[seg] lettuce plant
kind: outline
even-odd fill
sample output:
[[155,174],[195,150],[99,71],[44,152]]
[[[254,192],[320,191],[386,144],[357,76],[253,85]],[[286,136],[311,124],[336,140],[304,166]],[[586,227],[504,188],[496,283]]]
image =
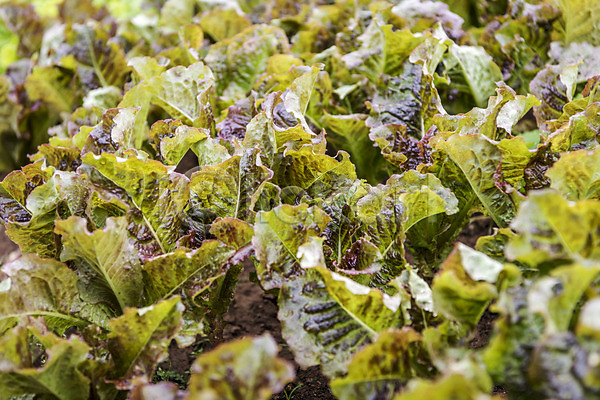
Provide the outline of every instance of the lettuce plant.
[[[502,386],[512,398],[600,399],[598,275],[600,271],[599,63],[594,56],[600,13],[595,1],[530,0],[488,1],[245,0],[81,1],[57,2],[0,2],[0,136],[0,169],[7,172],[0,184],[0,220],[23,255],[0,268],[0,397],[10,399],[268,399],[295,378],[293,364],[278,357],[278,347],[271,335],[235,340],[196,357],[187,389],[153,379],[157,365],[168,357],[171,342],[184,347],[207,338],[218,343],[241,269],[253,267],[260,287],[276,296],[283,337],[301,368],[319,365],[339,399],[493,398],[493,387]],[[471,248],[455,240],[476,212],[488,217],[495,230]],[[471,345],[484,318],[493,319],[491,339],[476,349]]]

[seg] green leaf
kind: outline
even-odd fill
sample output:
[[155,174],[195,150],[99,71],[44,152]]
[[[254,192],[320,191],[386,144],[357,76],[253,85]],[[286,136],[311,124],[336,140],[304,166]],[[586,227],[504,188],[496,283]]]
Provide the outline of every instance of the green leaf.
[[185,125],[179,120],[159,120],[152,125],[149,134],[151,144],[161,158],[162,162],[167,165],[177,165],[185,155],[190,148],[198,142],[207,138],[209,134],[208,130],[204,129],[193,128]]
[[[564,112],[558,120],[554,121],[555,129],[549,137],[552,151],[557,152],[566,152],[571,150],[588,149],[592,149],[596,147],[597,143],[595,139],[596,132],[600,123],[600,104],[591,101],[598,100],[591,97],[572,101],[563,108]],[[581,107],[586,107],[582,110],[581,111]]]
[[217,93],[221,95],[226,104],[232,103],[241,98],[252,88],[257,78],[265,69],[267,59],[275,54],[289,53],[289,44],[284,31],[276,27],[264,25],[253,25],[231,38],[220,41],[211,47],[205,59],[207,64],[214,73],[217,80]]
[[159,244],[163,253],[174,249],[177,241],[181,235],[180,230],[181,222],[180,218],[189,200],[188,179],[179,173],[169,173],[168,169],[161,163],[153,160],[143,161],[133,156],[124,159],[112,154],[103,153],[98,156],[87,152],[82,158],[83,162],[94,167],[103,175],[119,187],[126,191],[137,208],[141,211],[144,221]]
[[51,111],[59,115],[62,113],[70,113],[79,102],[79,95],[72,70],[56,66],[49,66],[47,67],[36,67],[31,75],[28,75],[25,84],[28,96],[34,101],[39,100],[43,101]]
[[562,20],[559,26],[559,32],[562,33],[562,41],[566,44],[573,42],[587,42],[593,45],[599,45],[598,33],[600,33],[600,5],[592,0],[576,0],[572,1],[566,0],[555,0],[555,3],[559,8],[562,13]]
[[146,133],[144,129],[140,129],[136,122],[140,109],[138,108],[114,108],[106,110],[102,116],[102,122],[95,126],[88,136],[84,147],[82,153],[92,152],[98,155],[103,152],[112,153],[122,156],[130,149],[141,149],[142,143],[146,137]]
[[152,375],[157,364],[168,356],[168,346],[180,329],[182,322],[181,318],[183,307],[179,297],[174,297],[141,309],[131,308],[126,309],[123,315],[110,321],[109,325],[111,330],[108,336],[107,346],[115,366],[110,372],[108,378],[115,381],[116,386],[121,389],[130,389],[137,382],[146,382]]
[[350,154],[350,159],[356,167],[356,172],[359,178],[367,179],[372,184],[377,184],[385,175],[385,163],[380,155],[380,153],[373,145],[369,137],[369,129],[365,123],[366,115],[362,114],[342,115],[332,115],[325,112],[323,120],[323,125],[327,132],[327,143],[333,147],[335,151],[344,150]]
[[159,22],[160,26],[165,33],[176,33],[182,25],[191,24],[194,14],[194,10],[196,2],[195,0],[166,0],[160,10],[160,18]]
[[140,262],[136,251],[129,241],[127,228],[129,224],[125,217],[113,218],[107,218],[105,228],[89,232],[87,226],[87,221],[79,217],[71,217],[67,220],[55,221],[55,233],[62,236],[63,250],[61,254],[61,261],[76,260],[76,269],[82,277],[82,284],[86,286],[81,290],[93,297],[112,305],[118,314],[127,307],[136,306],[140,304],[142,289],[142,279]]
[[424,40],[425,38],[414,35],[409,29],[397,30],[391,25],[383,25],[379,18],[374,18],[369,26],[362,35],[357,38],[360,43],[359,49],[353,52],[346,54],[342,58],[347,68],[351,70],[356,70],[365,75],[370,80],[374,82],[378,81],[383,74],[398,75],[400,69],[405,60],[407,60],[412,50]]
[[233,217],[252,222],[254,215],[254,206],[265,182],[272,177],[272,172],[261,164],[256,149],[250,149],[240,156],[236,155],[217,165],[211,166],[206,166],[200,171],[192,175],[189,186],[191,191],[194,195],[192,199],[198,208],[211,210],[219,217]]
[[377,144],[385,160],[392,165],[403,170],[417,169],[421,164],[429,164],[431,161],[431,149],[428,143],[429,139],[428,137],[421,138],[420,140],[408,135],[407,126],[403,123],[399,125],[382,125],[371,129],[369,135],[370,139]]
[[90,380],[81,372],[80,367],[87,359],[90,348],[78,338],[63,339],[35,328],[31,328],[31,334],[44,345],[47,360],[42,367],[37,368],[32,365],[32,358],[31,349],[34,345],[29,338],[30,333],[26,327],[19,325],[7,336],[0,339],[0,362],[2,366],[0,373],[0,397],[5,398],[12,398],[28,394],[34,394],[40,398],[67,400],[85,400],[89,398]]
[[200,248],[188,252],[184,249],[178,249],[174,252],[159,256],[151,259],[144,264],[143,268],[144,282],[145,304],[150,305],[176,294],[181,294],[183,299],[191,299],[191,305],[195,301],[195,297],[210,287],[215,280],[225,274],[230,266],[226,263],[234,253],[233,249],[216,240],[205,240]]
[[343,191],[351,186],[357,178],[354,165],[350,161],[347,153],[341,152],[337,155],[342,159],[338,161],[337,159],[324,154],[315,154],[314,149],[310,146],[304,146],[299,151],[291,150],[286,152],[279,165],[274,166],[275,174],[273,179],[275,183],[281,186],[296,186],[306,190],[307,193],[314,198],[325,198],[340,191]]
[[575,264],[551,270],[550,276],[543,277],[535,281],[529,290],[528,297],[530,312],[541,314],[545,321],[545,334],[550,335],[568,331],[574,312],[584,293],[589,287],[600,272],[599,267],[590,267]]
[[404,229],[408,230],[415,224],[421,220],[433,215],[440,213],[444,213],[451,215],[458,212],[458,201],[453,193],[442,185],[438,178],[431,174],[421,174],[414,170],[410,170],[403,174],[399,175],[393,175],[387,180],[386,185],[390,191],[389,196],[394,193],[406,207],[407,220],[404,224]]
[[258,277],[263,287],[267,290],[280,287],[290,278],[303,273],[297,255],[299,247],[307,241],[309,237],[315,237],[322,234],[330,219],[322,210],[314,206],[309,208],[305,203],[295,206],[284,204],[268,212],[258,212],[254,226],[255,234],[252,241],[259,263],[256,267]]
[[[424,137],[432,124],[433,115],[446,113],[442,106],[431,75],[424,73],[422,66],[409,63],[405,63],[401,71],[397,71],[397,76],[385,77],[380,85],[376,94],[370,104],[371,112],[366,124],[370,127],[376,127],[380,125],[405,125],[407,134],[419,139]],[[391,147],[396,147],[396,143],[392,143]],[[377,143],[380,147],[385,148],[382,144]]]
[[237,250],[249,244],[252,240],[254,233],[254,227],[246,222],[238,219],[227,217],[222,218],[217,218],[211,226],[210,233],[216,236],[218,240],[228,245],[233,247]]
[[442,115],[436,118],[436,122],[442,130],[448,129],[443,126],[443,119],[446,118],[449,125],[457,124],[457,126],[450,129],[456,134],[464,135],[469,134],[479,134],[484,135],[493,140],[499,140],[505,137],[510,138],[514,127],[525,115],[533,106],[537,106],[541,103],[535,97],[529,94],[526,96],[517,95],[513,89],[503,83],[499,83],[496,89],[496,95],[489,98],[486,109],[475,107],[465,114],[457,116],[446,116]]
[[294,368],[290,363],[277,357],[278,349],[276,342],[268,333],[260,337],[250,338],[244,338],[224,344],[209,352],[199,356],[194,363],[191,370],[192,374],[189,385],[189,393],[188,398],[193,399],[253,400],[257,399],[270,399],[272,395],[281,391],[286,383],[292,381],[295,376]]
[[551,187],[559,192],[567,199],[573,201],[588,199],[600,200],[600,148],[592,151],[581,150],[575,151],[565,154],[546,172],[546,176],[551,179]]
[[17,51],[19,43],[19,36],[11,32],[8,28],[4,22],[0,26],[0,72],[3,73],[5,72],[7,67],[12,63],[18,60],[18,56]]
[[226,9],[216,8],[202,15],[201,19],[198,22],[204,32],[209,35],[217,42],[230,38],[241,32],[250,26],[251,22],[244,15],[240,15],[236,10],[232,8]]
[[443,61],[452,84],[453,88],[457,89],[461,92],[472,95],[476,105],[479,107],[484,107],[489,97],[493,95],[496,87],[495,82],[502,80],[502,74],[500,69],[494,62],[491,56],[481,47],[452,45]]
[[450,373],[435,381],[427,381],[419,379],[412,382],[404,392],[392,399],[395,400],[416,400],[426,398],[433,400],[443,400],[447,399],[464,400],[492,400],[492,397],[486,393],[473,382],[467,374],[457,373]]
[[581,257],[596,260],[600,257],[598,246],[600,238],[597,233],[597,228],[600,223],[600,211],[597,200],[581,200],[576,203],[571,203],[555,191],[546,190],[544,191],[530,192],[528,199],[523,202],[516,217],[510,227],[519,234],[509,242],[506,248],[506,255],[508,259],[521,261],[529,265],[538,265],[546,261],[572,258],[577,259]]
[[[19,115],[23,109],[23,106],[9,96],[14,89],[14,86],[7,76],[2,75],[0,78],[0,99],[3,99],[0,103],[0,131],[6,133],[10,132],[15,134],[19,132],[19,128],[18,123],[19,119]],[[12,150],[7,142],[3,142],[3,153],[7,153],[10,151],[12,159],[0,161],[0,167],[4,172],[14,168],[13,163],[18,161],[19,156],[15,153],[17,149]],[[0,69],[1,67],[2,61],[0,57]]]
[[210,128],[212,121],[212,110],[208,101],[214,83],[213,72],[200,61],[187,67],[177,66],[149,79],[148,83],[143,82],[141,88],[152,95],[151,102],[165,110],[172,118],[181,120],[184,124],[200,128]]
[[432,287],[435,310],[452,320],[467,324],[472,327],[476,325],[489,303],[498,296],[494,285],[504,265],[464,245],[459,243],[441,267],[441,272],[435,277]]
[[151,139],[151,143],[160,155],[163,162],[168,165],[177,165],[191,148],[197,156],[200,167],[207,165],[212,165],[219,164],[227,160],[230,156],[226,148],[217,143],[210,136],[210,132],[206,129],[194,128],[184,125],[179,120],[170,120],[166,121],[160,120],[153,124],[149,134]]
[[389,328],[402,326],[403,321],[400,308],[400,298],[390,296],[377,289],[366,287],[321,266],[307,269],[303,275],[297,276],[284,282],[279,297],[279,310],[278,317],[282,322],[282,335],[294,353],[296,362],[304,368],[320,363],[324,374],[330,377],[337,377],[345,375],[353,354],[359,349],[375,338],[377,334]]
[[369,398],[378,398],[385,399],[392,398],[393,394],[397,392],[397,388],[414,377],[423,377],[433,375],[434,369],[430,363],[429,356],[422,342],[421,336],[411,328],[406,327],[401,330],[393,329],[382,332],[373,343],[366,346],[356,353],[348,367],[348,375],[342,378],[334,379],[331,383],[332,392],[339,398],[350,400],[361,400]]
[[493,235],[487,236],[482,236],[478,238],[475,249],[480,252],[485,254],[489,257],[501,262],[505,262],[505,254],[504,250],[507,244],[516,234],[509,228],[502,228],[500,229],[495,229]]
[[428,283],[415,272],[413,268],[408,268],[403,271],[399,278],[391,282],[392,286],[407,288],[412,298],[419,309],[432,313],[436,312],[433,299],[433,293]]
[[515,207],[510,198],[498,189],[495,184],[495,174],[498,166],[502,161],[502,154],[494,144],[484,137],[477,135],[454,135],[437,145],[443,150],[460,169],[471,188],[488,213],[499,227],[506,227],[515,215]]
[[19,245],[22,253],[36,253],[43,257],[54,257],[57,251],[54,236],[52,232],[56,215],[56,207],[59,197],[56,186],[57,181],[53,178],[54,168],[43,168],[42,161],[37,162],[23,167],[21,171],[13,171],[1,183],[4,206],[2,208],[2,218],[6,223],[6,231],[11,240]]
[[115,86],[121,89],[129,77],[129,68],[123,52],[115,42],[109,40],[108,32],[102,29],[94,28],[90,26],[75,24],[66,35],[66,42],[71,46],[68,53],[69,57],[73,57],[77,64],[79,74],[86,77],[91,75],[85,83],[92,88],[99,86],[104,87]]
[[79,295],[77,275],[64,264],[54,260],[40,258],[34,255],[25,255],[9,264],[3,265],[2,270],[4,276],[0,284],[0,334],[4,334],[9,329],[21,318],[29,316],[34,317],[43,316],[48,326],[59,334],[63,334],[68,327],[75,326],[82,329],[92,322],[104,327],[110,315],[109,310],[101,305],[94,305],[83,302]]
[[31,160],[34,162],[40,159],[44,159],[46,164],[62,171],[75,171],[81,163],[80,156],[81,150],[76,147],[67,147],[53,146],[49,144],[43,144],[38,147],[38,151],[35,155],[31,156]]
[[533,350],[541,338],[544,328],[544,321],[540,315],[530,313],[528,306],[528,295],[527,288],[522,286],[516,286],[503,291],[492,310],[501,314],[494,324],[494,332],[491,339],[482,356],[488,372],[495,383],[500,384],[508,391],[521,394],[522,398],[533,398],[531,384],[527,379],[530,362]]
[[140,56],[138,57],[134,57],[128,60],[128,65],[131,66],[134,72],[134,77],[136,74],[140,81],[149,81],[153,77],[160,75],[168,69],[165,66],[161,64],[154,58],[146,56]]
[[557,119],[561,116],[564,107],[568,102],[572,100],[573,93],[570,89],[574,89],[576,75],[564,74],[563,71],[567,71],[570,67],[564,68],[560,66],[548,66],[537,74],[530,84],[531,93],[539,99],[541,104],[534,108],[534,112],[538,125],[543,129],[545,126],[546,121]]
[[[314,204],[321,208],[331,218],[324,231],[325,240],[324,245],[326,257],[332,264],[345,269],[358,269],[362,270],[362,268],[354,268],[353,265],[360,265],[360,261],[352,262],[344,267],[339,266],[343,258],[358,237],[361,224],[356,212],[356,204],[358,200],[367,194],[370,187],[363,182],[357,180],[353,186],[348,190],[338,194],[325,200],[321,199],[317,199]],[[368,248],[367,253],[370,255],[380,251],[371,243],[365,243],[356,245],[362,249]],[[368,256],[364,258],[361,256],[358,260],[365,260],[370,258]],[[347,261],[354,261],[352,255]]]

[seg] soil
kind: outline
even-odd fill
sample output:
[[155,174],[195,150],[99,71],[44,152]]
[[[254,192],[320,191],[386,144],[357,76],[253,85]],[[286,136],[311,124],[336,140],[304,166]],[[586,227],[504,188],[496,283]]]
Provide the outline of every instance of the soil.
[[[272,295],[264,292],[259,286],[250,280],[251,266],[246,266],[241,274],[232,304],[224,317],[225,325],[223,333],[223,340],[228,341],[246,336],[256,336],[268,332],[274,337],[280,347],[280,357],[294,363],[296,370],[296,379],[286,385],[284,391],[273,396],[272,400],[300,399],[305,400],[335,400],[329,388],[328,380],[320,371],[320,367],[301,368],[294,362],[294,358],[281,335],[281,326],[277,316],[276,298]],[[173,342],[169,350],[169,359],[160,365],[158,370],[159,380],[171,380],[184,388],[189,378],[189,370],[197,354],[214,348],[217,344],[204,341],[188,348],[180,349]],[[490,219],[475,216],[457,239],[473,248],[478,237],[492,233]],[[486,311],[479,324],[475,335],[469,345],[473,348],[480,348],[487,344],[497,315]],[[4,232],[4,227],[0,225],[0,264],[17,256],[17,246],[8,239]],[[503,388],[495,387],[494,394],[507,395]]]
[[0,224],[0,265],[4,264],[7,261],[11,259],[16,258],[17,254],[15,253],[18,248],[18,246],[9,239],[6,235],[4,226]]
[[[330,391],[327,378],[321,374],[319,367],[301,368],[295,363],[293,355],[282,337],[280,322],[277,318],[277,302],[276,297],[263,291],[258,285],[250,281],[250,272],[254,269],[248,265],[244,269],[240,275],[233,302],[224,317],[226,325],[223,332],[223,341],[228,341],[248,336],[258,336],[267,332],[271,334],[280,347],[279,357],[292,362],[296,368],[296,379],[286,385],[284,391],[272,397],[272,400],[305,399],[336,400]],[[193,354],[200,349],[194,348],[178,349],[174,342],[170,349],[169,360],[161,365],[162,369],[176,372],[173,377],[187,377],[189,369],[195,358]],[[216,343],[200,343],[201,351],[207,351],[216,346]]]

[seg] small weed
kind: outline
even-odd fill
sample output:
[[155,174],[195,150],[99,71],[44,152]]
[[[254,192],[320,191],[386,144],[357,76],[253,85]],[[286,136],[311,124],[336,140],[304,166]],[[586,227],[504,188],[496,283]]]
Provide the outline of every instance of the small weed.
[[188,382],[190,373],[191,372],[187,371],[183,374],[173,370],[170,368],[166,370],[159,366],[156,370],[153,377],[152,382],[156,383],[164,381],[172,382],[178,385],[179,389],[186,389]]
[[286,398],[286,400],[292,400],[293,393],[299,388],[304,385],[302,384],[300,384],[296,386],[288,393],[287,390],[284,390],[284,394]]
[[194,357],[198,357],[200,355],[204,352],[204,345],[210,342],[209,338],[204,338],[197,341],[193,344],[193,351],[189,354]]

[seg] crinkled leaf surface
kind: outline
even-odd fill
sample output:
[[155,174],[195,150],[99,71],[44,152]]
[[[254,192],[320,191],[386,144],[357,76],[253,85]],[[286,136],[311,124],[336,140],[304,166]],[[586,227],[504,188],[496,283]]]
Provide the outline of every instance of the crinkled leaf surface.
[[202,63],[198,62],[187,67],[177,66],[149,79],[147,86],[142,86],[143,90],[147,90],[152,95],[151,102],[162,108],[173,118],[179,119],[186,124],[194,127],[207,128],[212,120],[212,113],[208,99],[208,95],[214,83],[213,75],[210,69]]
[[86,304],[79,295],[77,275],[64,264],[53,259],[43,259],[33,255],[26,255],[1,268],[4,276],[0,284],[0,332],[4,332],[16,323],[20,318],[30,316],[43,316],[50,328],[61,334],[68,328],[72,326],[83,328],[92,322],[104,327],[111,314],[110,310],[100,304]]
[[447,153],[453,162],[460,168],[471,188],[485,208],[486,211],[500,227],[506,227],[515,214],[515,207],[510,198],[499,190],[495,184],[494,175],[502,159],[501,152],[486,138],[476,135],[454,135],[444,142],[439,143],[440,148]]
[[58,338],[51,333],[45,333],[33,328],[31,334],[39,340],[45,348],[47,359],[43,366],[37,368],[32,365],[32,358],[31,349],[34,345],[29,339],[30,332],[23,325],[19,325],[12,331],[10,336],[6,336],[0,339],[0,362],[2,366],[0,370],[0,395],[4,398],[14,398],[29,394],[34,394],[40,398],[48,398],[64,400],[83,400],[88,399],[90,381],[79,368],[88,356],[89,348],[83,341],[75,337],[67,339]]
[[82,157],[83,162],[94,167],[107,178],[126,191],[142,214],[144,221],[151,230],[154,237],[159,243],[163,252],[175,249],[175,243],[180,236],[180,217],[189,200],[188,178],[178,173],[170,173],[164,165],[153,160],[144,161],[132,156],[126,159],[120,158],[112,154],[103,153],[98,156],[88,153]]
[[256,150],[248,150],[241,156],[234,156],[219,165],[207,166],[193,175],[190,181],[190,190],[194,195],[193,200],[197,207],[210,210],[220,217],[229,217],[252,221],[254,214],[253,209],[265,181],[272,177],[272,172],[260,164]]
[[[438,113],[445,114],[445,111],[441,105],[437,91],[434,85],[432,76],[424,73],[422,66],[409,63],[405,63],[403,68],[397,76],[387,77],[379,91],[374,97],[370,105],[371,110],[367,125],[371,127],[393,124],[406,126],[406,130],[409,135],[418,138],[425,136],[432,123],[432,117]],[[382,147],[382,143],[377,144]],[[392,147],[397,147],[392,143]]]
[[136,125],[136,120],[140,109],[135,107],[130,108],[113,108],[108,110],[103,114],[101,123],[99,124],[90,132],[82,152],[84,153],[91,152],[98,155],[103,152],[114,153],[121,156],[127,149],[140,149],[146,134],[145,130]]
[[188,400],[203,399],[243,400],[268,399],[275,393],[281,391],[286,383],[294,379],[295,374],[292,365],[288,362],[277,357],[278,347],[275,341],[268,333],[262,336],[244,338],[224,344],[209,352],[199,356],[194,363],[191,370],[192,374],[189,386]]
[[487,100],[494,93],[495,87],[495,82],[503,80],[500,68],[496,65],[490,55],[486,53],[482,47],[454,45],[450,47],[444,62],[453,85],[458,90],[472,95],[477,106],[484,107]]
[[597,34],[600,32],[600,7],[596,2],[589,0],[577,0],[573,1],[563,0],[556,0],[556,4],[562,12],[563,20],[561,25],[563,36],[562,38],[564,43],[579,42],[585,41],[595,45],[600,44]]
[[221,94],[226,101],[236,100],[244,96],[254,84],[256,78],[263,72],[268,58],[275,54],[289,52],[289,44],[284,31],[276,27],[264,25],[255,25],[248,28],[229,39],[220,41],[211,47],[206,57],[206,63],[214,72],[218,82],[217,93]]
[[39,67],[35,68],[32,74],[28,76],[25,85],[28,94],[32,100],[42,100],[52,110],[57,113],[71,113],[78,100],[78,95],[74,79],[74,75],[72,71],[56,66],[49,66],[47,67]]
[[422,343],[420,335],[411,328],[407,327],[401,330],[393,329],[382,332],[373,343],[366,346],[361,350],[357,352],[348,367],[348,375],[344,377],[333,380],[331,384],[332,392],[339,398],[351,400],[360,400],[370,398],[391,398],[396,391],[398,386],[416,376],[424,377],[434,373],[434,369],[428,362],[429,357]]
[[377,333],[391,327],[400,327],[403,322],[400,310],[400,298],[388,296],[377,289],[366,287],[323,267],[315,267],[307,270],[304,274],[288,280],[284,283],[279,296],[279,310],[278,317],[282,322],[282,333],[293,352],[299,365],[306,367],[320,363],[325,374],[332,377],[345,375],[353,353],[372,340]]
[[441,267],[441,271],[436,277],[432,286],[434,306],[437,311],[443,314],[449,319],[475,326],[491,300],[496,299],[497,291],[494,285],[504,265],[464,245],[459,243]]
[[140,261],[136,252],[128,237],[128,221],[123,217],[107,219],[105,228],[96,230],[92,232],[88,231],[86,220],[80,217],[71,217],[66,220],[56,221],[55,233],[62,236],[63,249],[60,259],[64,261],[75,260],[76,268],[82,278],[82,291],[94,298],[105,301],[112,305],[118,313],[126,308],[140,305],[142,289],[142,278]]
[[[79,74],[90,80],[87,84],[101,87],[115,86],[121,88],[126,81],[129,73],[129,69],[124,55],[122,51],[116,43],[109,41],[108,33],[104,30],[94,28],[90,26],[75,24],[71,29],[66,36],[67,42],[70,46],[68,53],[74,57],[78,64]],[[93,75],[93,78],[88,77],[89,73]]]
[[387,180],[386,186],[395,192],[395,194],[402,202],[406,206],[407,220],[404,225],[404,229],[408,230],[416,223],[420,220],[439,213],[453,214],[458,211],[458,202],[455,196],[449,189],[445,188],[437,178],[431,174],[421,174],[416,171],[412,170],[400,175],[394,175]]
[[529,197],[521,206],[511,226],[519,235],[512,239],[507,246],[506,254],[509,259],[523,261],[533,266],[549,260],[582,257],[596,260],[599,256],[598,249],[598,227],[600,223],[598,200],[582,200],[572,204],[555,191],[548,190],[530,193]]
[[137,381],[142,383],[148,380],[152,375],[156,364],[167,357],[169,344],[181,327],[181,318],[183,306],[179,297],[174,297],[144,308],[127,308],[123,315],[110,321],[109,325],[111,330],[108,336],[107,346],[114,363],[114,368],[110,371],[109,378],[115,381],[116,386],[123,389],[131,388],[132,384]]
[[298,150],[287,151],[280,164],[275,168],[276,172],[274,177],[274,181],[281,186],[296,186],[306,190],[307,193],[316,198],[324,198],[350,187],[356,179],[356,174],[354,165],[350,162],[348,154],[344,152],[339,154],[341,161],[324,154],[315,154],[314,149],[310,146],[305,146]]
[[150,305],[176,294],[183,293],[182,298],[189,298],[193,300],[195,296],[210,287],[213,281],[223,275],[227,270],[226,262],[233,253],[233,249],[216,240],[205,240],[201,247],[189,252],[181,248],[172,253],[156,257],[146,262],[143,267],[144,281],[145,303]]
[[383,25],[380,20],[374,19],[373,21],[365,31],[358,39],[360,43],[360,48],[353,52],[346,54],[341,58],[349,69],[355,69],[363,73],[372,81],[377,81],[384,74],[397,75],[404,61],[409,57],[411,52],[424,38],[413,35],[408,29],[400,30],[395,30],[392,25]]
[[562,194],[566,199],[574,201],[585,199],[593,199],[600,200],[600,150],[597,149],[592,151],[581,150],[579,151],[574,151],[564,155],[546,172],[546,176],[550,178],[552,187]]
[[292,277],[303,273],[297,255],[299,247],[307,241],[309,237],[316,237],[321,235],[331,218],[317,207],[309,207],[305,204],[294,206],[285,204],[277,207],[271,211],[258,213],[254,224],[255,234],[252,241],[259,262],[256,267],[258,276],[264,288],[270,289],[279,287]]
[[222,218],[217,218],[211,226],[210,233],[214,235],[222,242],[238,250],[244,246],[250,243],[254,234],[254,229],[252,225],[244,221],[229,217]]
[[206,129],[195,128],[184,125],[178,120],[173,120],[165,121],[161,120],[153,124],[149,133],[153,147],[160,153],[162,162],[168,165],[177,165],[191,148],[198,156],[200,166],[219,164],[230,157],[227,149],[215,142],[210,137],[210,132]]

